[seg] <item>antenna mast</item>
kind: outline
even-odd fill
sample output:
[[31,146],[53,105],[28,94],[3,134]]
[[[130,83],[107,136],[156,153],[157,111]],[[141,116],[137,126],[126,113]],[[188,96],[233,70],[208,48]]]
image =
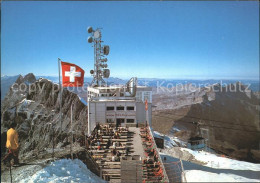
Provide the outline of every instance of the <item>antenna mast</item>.
[[88,27],[87,31],[92,35],[89,37],[88,38],[88,43],[94,43],[94,70],[90,70],[90,73],[93,77],[93,79],[91,83],[91,86],[105,86],[106,84],[106,83],[103,78],[108,78],[110,74],[110,70],[109,69],[105,69],[109,66],[105,63],[107,62],[107,58],[104,57],[109,54],[109,46],[107,45],[102,46],[101,43],[103,42],[101,39],[102,35],[101,32],[101,28],[98,28],[95,30],[94,31],[92,27]]

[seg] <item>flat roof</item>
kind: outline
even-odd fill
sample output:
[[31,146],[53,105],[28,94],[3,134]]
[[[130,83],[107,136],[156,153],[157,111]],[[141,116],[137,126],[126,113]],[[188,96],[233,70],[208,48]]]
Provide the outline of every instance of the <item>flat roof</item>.
[[[119,85],[115,86],[111,86],[99,87],[94,87],[90,86],[87,88],[100,89],[110,89],[121,88],[126,87],[124,85],[120,86],[122,85],[118,86]],[[137,86],[137,88],[144,89],[148,88],[152,88],[153,87],[145,86]]]
[[134,102],[137,100],[129,99],[131,100],[123,99],[103,99],[97,98],[99,99],[94,100],[96,99],[92,100],[88,101],[90,102]]

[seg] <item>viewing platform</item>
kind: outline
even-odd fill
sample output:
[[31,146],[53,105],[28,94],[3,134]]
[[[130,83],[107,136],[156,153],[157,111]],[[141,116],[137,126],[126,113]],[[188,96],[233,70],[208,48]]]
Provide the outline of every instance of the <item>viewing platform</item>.
[[119,127],[117,128],[110,124],[104,125],[96,125],[96,126],[91,135],[87,140],[87,148],[91,156],[99,167],[100,169],[100,177],[110,182],[169,182],[166,173],[164,166],[162,162],[151,132],[149,127],[142,128],[132,127]]

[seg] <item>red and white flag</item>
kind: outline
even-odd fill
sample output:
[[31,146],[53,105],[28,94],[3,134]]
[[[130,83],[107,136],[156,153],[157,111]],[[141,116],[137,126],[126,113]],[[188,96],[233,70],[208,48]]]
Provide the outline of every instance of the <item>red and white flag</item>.
[[148,109],[148,103],[146,98],[145,103],[145,111],[149,110]]
[[84,73],[85,73],[83,69],[78,66],[77,65],[65,62],[61,62],[62,74],[62,86],[67,87],[79,87],[83,86],[84,80]]

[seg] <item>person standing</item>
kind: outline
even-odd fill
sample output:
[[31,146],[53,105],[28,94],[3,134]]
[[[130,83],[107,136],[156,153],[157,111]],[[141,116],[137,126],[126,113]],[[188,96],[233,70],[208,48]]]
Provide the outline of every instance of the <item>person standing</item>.
[[16,130],[15,131],[16,125],[16,123],[14,122],[10,125],[10,129],[7,132],[7,136],[6,147],[8,150],[8,156],[9,160],[14,159],[14,165],[19,165],[19,161],[18,156],[19,151],[18,134]]

